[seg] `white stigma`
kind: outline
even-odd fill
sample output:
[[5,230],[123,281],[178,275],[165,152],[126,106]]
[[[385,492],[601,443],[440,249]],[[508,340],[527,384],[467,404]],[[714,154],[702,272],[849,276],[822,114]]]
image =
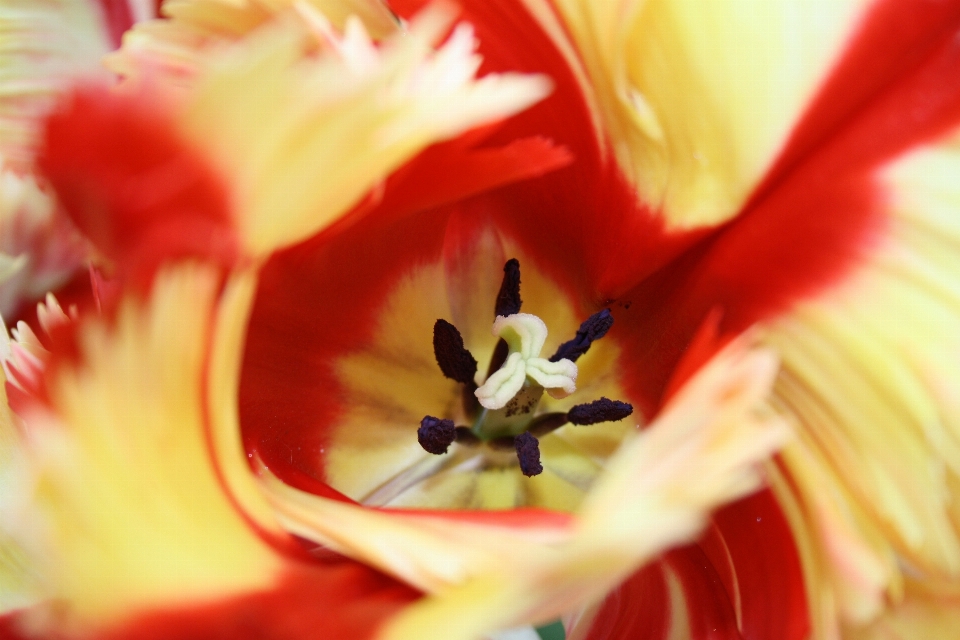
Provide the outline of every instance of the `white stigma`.
[[493,325],[493,334],[505,340],[509,348],[509,355],[500,369],[495,372],[474,392],[482,406],[491,410],[501,409],[523,388],[528,379],[533,383],[542,387],[554,398],[562,398],[576,391],[577,365],[567,358],[555,362],[539,357],[548,333],[546,325],[539,317],[531,314],[518,313],[507,316],[498,316]]

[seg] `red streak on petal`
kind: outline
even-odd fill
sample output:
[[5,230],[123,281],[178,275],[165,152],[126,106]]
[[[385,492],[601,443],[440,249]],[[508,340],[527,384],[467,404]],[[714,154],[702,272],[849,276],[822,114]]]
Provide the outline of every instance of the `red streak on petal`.
[[[229,597],[209,603],[198,603],[173,609],[144,612],[112,628],[91,630],[88,634],[70,635],[60,629],[45,630],[39,637],[47,640],[85,640],[95,638],[99,640],[233,640],[237,639],[276,640],[311,640],[317,638],[360,640],[373,637],[384,622],[420,597],[419,593],[373,570],[352,561],[330,557],[313,565],[293,566],[272,590]],[[27,632],[20,623],[28,617],[29,611],[23,611],[0,619],[0,637],[19,640],[38,637]]]
[[180,138],[170,117],[153,104],[148,95],[122,96],[91,88],[77,91],[67,105],[48,120],[45,141],[40,164],[72,219],[97,248],[117,263],[122,272],[132,274],[137,280],[148,280],[156,266],[164,260],[193,256],[227,265],[238,259],[238,241],[232,227],[227,190],[203,159]]
[[286,484],[301,491],[329,499],[352,504],[358,504],[357,502],[333,488],[328,484],[294,466],[288,465],[279,465],[275,471],[275,475]]
[[708,314],[701,325],[697,330],[673,372],[663,395],[663,403],[668,402],[671,398],[691,377],[729,342],[732,336],[719,336],[719,325],[723,314],[719,308],[714,308]]
[[[897,83],[913,74],[938,47],[951,39],[956,31],[960,4],[954,0],[926,2],[904,2],[900,0],[878,0],[852,38],[851,44],[807,110],[807,114],[796,126],[781,156],[769,174],[767,182],[757,193],[761,193],[833,136],[851,124],[863,110],[869,110],[872,102],[896,87]],[[906,129],[889,139],[875,138],[870,146],[889,145],[896,147],[924,138],[923,133],[896,124],[908,125],[913,115],[892,113],[894,129]],[[925,92],[932,103],[944,96],[956,95],[957,89],[949,83],[933,83]]]
[[[876,179],[877,172],[901,154],[944,135],[960,124],[960,65],[960,2],[898,3],[882,1],[874,9],[797,128],[788,148],[742,214],[673,263],[626,295],[635,303],[618,323],[627,327],[627,353],[642,364],[631,380],[631,387],[646,412],[658,406],[673,368],[710,310],[719,307],[724,311],[720,332],[738,333],[751,325],[789,310],[799,300],[814,296],[840,281],[865,259],[886,228],[885,195]],[[906,24],[907,36],[887,38]]]
[[378,215],[400,215],[429,209],[454,202],[508,184],[540,176],[567,165],[574,159],[569,151],[546,138],[537,136],[513,140],[500,147],[470,148],[463,143],[473,141],[473,136],[468,134],[456,140],[430,147],[403,167],[389,179],[385,188],[383,201],[375,203]]
[[[28,410],[37,402],[37,397],[32,389],[25,390],[14,385],[9,380],[4,383],[8,405],[13,412],[20,416],[27,415]],[[15,426],[20,421],[15,421]]]

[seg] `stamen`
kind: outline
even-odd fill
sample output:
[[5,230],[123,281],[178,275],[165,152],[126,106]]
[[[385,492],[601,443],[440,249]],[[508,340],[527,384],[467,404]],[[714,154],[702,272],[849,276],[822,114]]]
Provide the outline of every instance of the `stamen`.
[[463,426],[457,426],[455,430],[455,442],[468,446],[477,446],[482,442],[472,431],[469,427]]
[[514,440],[514,443],[521,471],[526,476],[531,477],[540,474],[543,470],[540,460],[540,456],[539,443],[536,437],[527,432],[518,435]]
[[540,415],[536,417],[530,424],[527,430],[534,436],[541,437],[563,426],[569,422],[567,415],[568,414],[557,412]]
[[486,378],[488,378],[495,372],[501,368],[505,362],[509,354],[509,347],[506,341],[500,338],[497,343],[486,374]]
[[450,446],[456,438],[456,430],[453,421],[448,419],[440,419],[429,415],[424,417],[418,430],[418,440],[423,449],[432,454],[439,455],[445,454]]
[[434,351],[436,360],[441,370],[445,376],[458,382],[470,385],[474,384],[474,378],[478,364],[470,352],[466,349],[461,335],[454,325],[442,319],[438,319],[434,325],[433,340]]
[[577,425],[589,425],[609,421],[616,421],[621,420],[632,414],[633,408],[631,404],[625,402],[612,400],[603,397],[591,403],[576,405],[567,413],[567,418],[570,423]]
[[581,324],[573,339],[560,345],[557,351],[549,360],[553,363],[565,358],[574,362],[588,351],[593,341],[598,340],[604,336],[613,325],[614,319],[608,308],[594,314]]
[[507,316],[519,313],[521,307],[522,301],[520,297],[520,269],[519,260],[512,258],[505,263],[504,270],[504,275],[500,289],[497,296],[495,308],[495,316]]

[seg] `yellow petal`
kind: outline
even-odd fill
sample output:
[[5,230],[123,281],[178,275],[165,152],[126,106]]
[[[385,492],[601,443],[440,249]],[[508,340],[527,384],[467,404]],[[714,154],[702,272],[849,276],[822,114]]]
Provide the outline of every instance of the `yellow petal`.
[[212,455],[216,461],[224,486],[243,513],[265,531],[280,537],[285,535],[250,471],[241,438],[239,415],[239,384],[248,323],[257,283],[256,273],[253,269],[235,272],[228,281],[217,309],[206,385],[208,389],[207,404],[210,422]]
[[[0,528],[0,615],[8,611],[35,603],[39,594],[38,576],[31,570],[26,553],[20,545]],[[23,445],[7,403],[4,374],[0,369],[0,513],[7,512],[16,507],[13,503],[24,491],[25,474]],[[0,357],[7,359],[9,344],[0,349]],[[6,342],[6,330],[0,321],[1,340]]]
[[907,594],[904,600],[891,607],[869,625],[861,626],[848,626],[844,631],[844,640],[900,640],[948,638],[954,637],[960,626],[960,596],[955,585],[945,593],[932,592],[918,581],[908,584]]
[[787,447],[784,458],[799,487],[801,503],[813,514],[826,549],[857,548],[853,565],[834,560],[834,589],[838,608],[848,620],[862,622],[875,615],[885,600],[900,598],[903,566],[932,580],[960,580],[960,508],[955,497],[960,481],[960,398],[955,385],[960,376],[960,230],[955,213],[960,205],[960,193],[955,178],[960,168],[960,144],[956,138],[915,151],[891,163],[878,177],[891,217],[883,237],[867,249],[855,274],[843,285],[799,307],[770,327],[767,340],[783,358],[783,375],[776,388],[777,401],[803,432],[803,449]]
[[218,275],[212,270],[191,265],[161,272],[149,301],[124,300],[113,323],[90,318],[79,329],[81,364],[65,363],[50,375],[50,407],[37,405],[24,415],[28,436],[24,448],[32,482],[24,511],[1,521],[31,553],[31,561],[43,577],[48,595],[62,603],[62,613],[75,624],[105,624],[149,608],[203,602],[270,586],[281,568],[279,557],[261,541],[226,495],[211,460],[203,418],[202,377],[210,341],[211,319],[217,300]]
[[447,41],[434,52],[437,38],[449,27],[453,15],[439,7],[415,18],[407,31],[374,48],[360,22],[350,21],[335,51],[308,58],[302,56],[304,40],[316,37],[294,20],[278,20],[236,45],[212,57],[188,102],[183,120],[184,131],[201,149],[205,149],[231,185],[241,235],[253,255],[262,255],[309,237],[354,206],[387,175],[428,145],[456,135],[467,129],[511,115],[542,98],[550,90],[546,78],[505,74],[473,78],[479,65],[470,28],[460,24]]
[[106,57],[106,66],[129,82],[140,80],[145,67],[153,72],[162,71],[169,82],[184,82],[197,73],[202,63],[204,51],[242,39],[277,16],[298,5],[307,7],[323,14],[333,28],[343,30],[349,16],[357,16],[374,38],[381,39],[397,30],[400,24],[381,0],[169,0],[163,4],[162,13],[165,19],[140,23],[124,35],[122,49]]
[[627,176],[636,184],[640,200],[661,211],[670,226],[684,228],[720,223],[736,214],[774,158],[868,4],[865,0],[749,2],[738,0],[624,0],[604,2],[589,0],[556,0],[556,4],[587,69],[612,152]]

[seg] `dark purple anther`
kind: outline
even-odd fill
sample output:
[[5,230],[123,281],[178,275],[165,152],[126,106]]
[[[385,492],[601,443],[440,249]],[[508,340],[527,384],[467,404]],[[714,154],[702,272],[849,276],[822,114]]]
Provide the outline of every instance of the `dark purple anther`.
[[539,443],[536,437],[526,432],[515,437],[514,443],[521,470],[524,475],[530,477],[540,474],[543,470],[540,460],[540,456]]
[[565,358],[575,362],[581,356],[587,352],[593,342],[603,337],[613,325],[614,319],[608,308],[594,314],[581,324],[573,339],[562,344],[550,359],[552,363]]
[[418,430],[418,440],[423,449],[432,454],[441,455],[446,453],[450,444],[452,444],[456,438],[456,429],[453,421],[448,419],[441,419],[430,416],[426,416],[421,420],[421,425]]
[[567,418],[570,423],[577,425],[589,425],[604,422],[621,420],[632,414],[633,408],[631,404],[625,402],[608,399],[604,397],[593,402],[574,406],[567,414]]
[[520,267],[518,259],[512,258],[505,263],[504,270],[504,275],[500,289],[497,296],[495,308],[495,316],[506,316],[515,314],[520,312],[522,301],[520,297]]
[[433,342],[435,357],[440,368],[445,376],[459,382],[470,385],[474,384],[474,376],[477,370],[477,362],[470,352],[466,349],[461,335],[454,325],[442,319],[438,319],[434,325]]

